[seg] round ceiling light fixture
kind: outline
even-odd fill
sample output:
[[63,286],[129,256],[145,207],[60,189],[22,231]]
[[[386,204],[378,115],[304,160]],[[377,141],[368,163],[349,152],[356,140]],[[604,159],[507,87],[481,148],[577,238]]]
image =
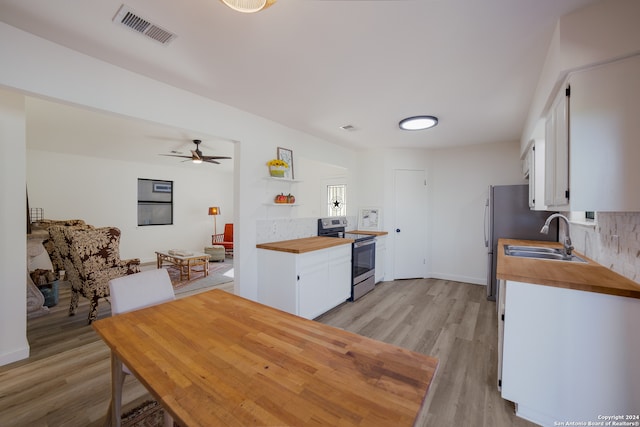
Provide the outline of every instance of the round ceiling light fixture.
[[253,13],[258,12],[269,7],[274,4],[278,0],[219,0],[221,1],[230,8],[236,11],[244,13]]
[[407,130],[422,130],[430,128],[436,126],[438,123],[438,118],[434,116],[422,115],[424,116],[415,116],[406,118],[400,121],[399,124],[400,129]]

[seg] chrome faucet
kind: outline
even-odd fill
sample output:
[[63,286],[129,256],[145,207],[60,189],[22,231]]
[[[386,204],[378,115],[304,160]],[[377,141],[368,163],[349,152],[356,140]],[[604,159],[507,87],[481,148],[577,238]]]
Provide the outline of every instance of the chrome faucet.
[[546,220],[544,225],[540,231],[540,233],[544,234],[548,234],[549,229],[549,225],[552,219],[556,218],[564,220],[566,225],[566,230],[564,242],[564,248],[565,256],[570,256],[574,247],[573,247],[570,235],[570,225],[569,221],[567,217],[558,213],[556,213],[549,216]]

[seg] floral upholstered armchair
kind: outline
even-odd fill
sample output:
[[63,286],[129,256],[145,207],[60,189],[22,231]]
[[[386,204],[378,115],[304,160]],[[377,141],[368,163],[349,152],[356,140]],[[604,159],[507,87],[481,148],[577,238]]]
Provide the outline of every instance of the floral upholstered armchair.
[[[60,248],[56,245],[50,233],[50,237],[42,242],[48,254],[53,267],[53,269],[57,277],[60,277],[60,272],[65,270],[62,258],[61,251],[65,251],[68,256],[68,248],[65,249],[66,244]],[[72,220],[44,220],[39,223],[39,226],[50,232],[51,226],[52,227],[72,227],[75,229],[91,229],[95,228],[94,226],[87,224],[82,220],[78,219]]]
[[89,323],[97,318],[97,310],[99,299],[109,297],[108,281],[114,278],[140,272],[140,259],[121,260],[119,254],[119,242],[121,233],[119,229],[114,227],[92,228],[85,228],[53,226],[49,229],[50,237],[59,251],[64,267],[66,280],[71,282],[71,301],[69,311],[70,316],[74,315],[77,310],[80,296],[90,299],[90,306],[88,319]]

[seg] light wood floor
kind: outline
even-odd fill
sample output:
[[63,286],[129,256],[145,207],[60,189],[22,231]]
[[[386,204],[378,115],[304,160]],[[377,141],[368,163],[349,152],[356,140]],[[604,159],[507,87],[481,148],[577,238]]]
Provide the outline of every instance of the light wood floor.
[[[437,357],[441,361],[418,421],[417,426],[531,426],[535,425],[515,417],[513,404],[502,400],[496,387],[497,355],[497,319],[495,303],[486,301],[484,287],[442,280],[423,279],[386,282],[378,285],[375,290],[354,303],[346,303],[318,318],[320,322]],[[29,359],[0,368],[0,426],[98,426],[102,424],[110,399],[109,350],[86,323],[87,303],[83,298],[78,314],[71,318],[66,316],[69,299],[69,289],[61,288],[60,303],[46,316],[28,321],[28,336],[32,352]],[[134,378],[128,378],[125,384],[125,410],[151,397]],[[100,317],[109,316],[109,305],[103,302],[100,309]],[[223,289],[233,291],[231,283],[223,285]]]

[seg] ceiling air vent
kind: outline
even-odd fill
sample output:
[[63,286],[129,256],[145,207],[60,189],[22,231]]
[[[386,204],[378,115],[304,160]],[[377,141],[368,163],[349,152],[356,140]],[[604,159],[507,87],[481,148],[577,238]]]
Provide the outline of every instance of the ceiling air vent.
[[125,26],[158,42],[165,45],[178,36],[156,25],[141,17],[130,9],[130,8],[123,4],[113,18],[113,22]]
[[341,129],[345,131],[351,132],[357,130],[356,127],[350,124],[348,124],[346,125],[340,126],[340,130]]

